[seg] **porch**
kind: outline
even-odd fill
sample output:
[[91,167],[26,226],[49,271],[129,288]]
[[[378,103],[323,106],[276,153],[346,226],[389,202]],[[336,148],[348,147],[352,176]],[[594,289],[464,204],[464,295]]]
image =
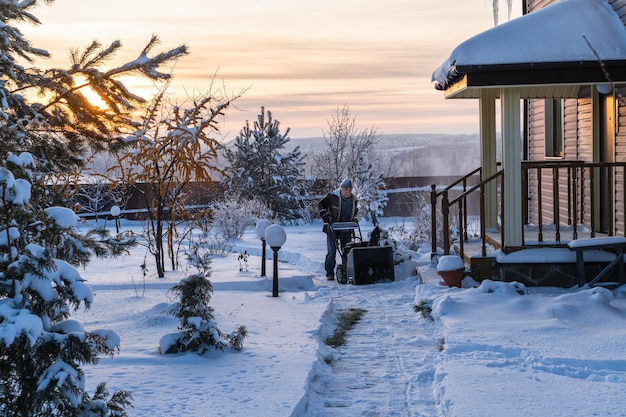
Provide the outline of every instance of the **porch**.
[[[624,275],[614,262],[626,245],[626,238],[611,241],[612,245],[606,245],[606,236],[624,236],[624,191],[626,176],[626,162],[590,163],[578,161],[522,161],[521,166],[522,192],[517,207],[511,210],[522,212],[521,244],[505,244],[507,211],[503,202],[504,172],[500,170],[484,179],[480,167],[443,188],[431,187],[432,258],[436,257],[438,248],[443,248],[444,256],[454,252],[462,258],[467,266],[467,273],[477,280],[490,279],[521,282],[530,286],[545,285],[567,287],[589,283],[596,285],[614,285],[624,282]],[[497,218],[496,227],[488,225],[487,207],[490,203],[488,189],[494,190]],[[479,216],[470,216],[467,209],[472,199],[478,200]],[[578,242],[578,251],[572,247],[572,242]],[[581,271],[580,261],[584,258],[584,264]],[[452,190],[457,190],[452,197]]]

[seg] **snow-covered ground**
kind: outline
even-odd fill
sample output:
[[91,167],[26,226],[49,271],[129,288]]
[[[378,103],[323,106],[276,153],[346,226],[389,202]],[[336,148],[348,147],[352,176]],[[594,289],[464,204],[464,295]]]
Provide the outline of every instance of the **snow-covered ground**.
[[[176,330],[179,321],[163,313],[174,300],[168,289],[193,270],[170,272],[162,280],[155,276],[152,256],[139,246],[127,256],[113,260],[95,260],[82,273],[96,295],[91,310],[73,315],[89,330],[112,329],[122,337],[120,354],[85,368],[90,391],[104,380],[110,390],[125,389],[134,391],[133,416],[463,416],[623,416],[626,405],[626,350],[626,290],[537,288],[527,289],[519,285],[485,281],[480,285],[466,277],[462,289],[443,287],[427,252],[414,254],[420,277],[410,274],[415,266],[396,270],[396,282],[367,285],[341,285],[324,278],[325,236],[318,221],[310,225],[285,227],[288,239],[279,253],[279,297],[272,297],[272,254],[268,250],[267,277],[260,277],[261,243],[252,227],[236,242],[232,254],[214,259],[211,279],[214,289],[211,305],[215,308],[218,327],[225,332],[244,324],[249,332],[241,352],[214,352],[200,356],[194,354],[158,355],[159,338]],[[336,350],[323,342],[335,329],[337,314],[352,307],[368,311],[348,334],[346,344]],[[122,229],[137,228],[137,222],[122,223]],[[249,255],[247,264],[237,259],[245,250]],[[145,261],[149,271],[144,278],[140,265]],[[397,219],[384,219],[387,228]],[[414,311],[418,304],[424,313]],[[364,235],[370,230],[363,224]]]

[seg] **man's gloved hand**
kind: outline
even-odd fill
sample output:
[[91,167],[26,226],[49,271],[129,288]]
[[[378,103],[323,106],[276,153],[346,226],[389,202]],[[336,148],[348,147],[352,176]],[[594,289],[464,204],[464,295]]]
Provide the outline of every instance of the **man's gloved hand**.
[[330,223],[331,221],[331,216],[327,213],[323,215],[322,216],[323,222],[326,223]]
[[358,223],[359,221],[360,220],[356,217],[355,216],[352,220],[352,222]]

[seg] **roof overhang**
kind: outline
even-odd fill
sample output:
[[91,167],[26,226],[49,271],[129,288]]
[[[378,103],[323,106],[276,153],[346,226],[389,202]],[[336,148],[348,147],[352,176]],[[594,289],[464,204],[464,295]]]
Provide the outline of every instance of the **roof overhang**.
[[581,87],[607,83],[607,77],[615,84],[626,84],[626,60],[612,60],[601,63],[597,61],[528,63],[514,64],[472,65],[463,65],[455,66],[453,71],[457,76],[452,83],[448,84],[444,90],[445,98],[479,98],[481,89],[496,89],[496,97],[499,97],[499,91],[503,88],[517,88],[520,92],[522,98],[578,98]]
[[607,0],[563,0],[485,31],[459,44],[445,61],[433,72],[432,80],[436,89],[444,91],[446,98],[479,98],[481,90],[488,89],[518,88],[524,98],[577,98],[582,87],[610,82],[617,84],[626,84],[626,30],[622,21]]

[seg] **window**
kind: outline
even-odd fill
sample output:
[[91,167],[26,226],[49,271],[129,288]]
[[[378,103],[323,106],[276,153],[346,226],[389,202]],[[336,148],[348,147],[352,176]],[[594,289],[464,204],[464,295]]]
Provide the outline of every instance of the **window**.
[[563,101],[560,99],[545,99],[545,157],[550,158],[563,158]]

